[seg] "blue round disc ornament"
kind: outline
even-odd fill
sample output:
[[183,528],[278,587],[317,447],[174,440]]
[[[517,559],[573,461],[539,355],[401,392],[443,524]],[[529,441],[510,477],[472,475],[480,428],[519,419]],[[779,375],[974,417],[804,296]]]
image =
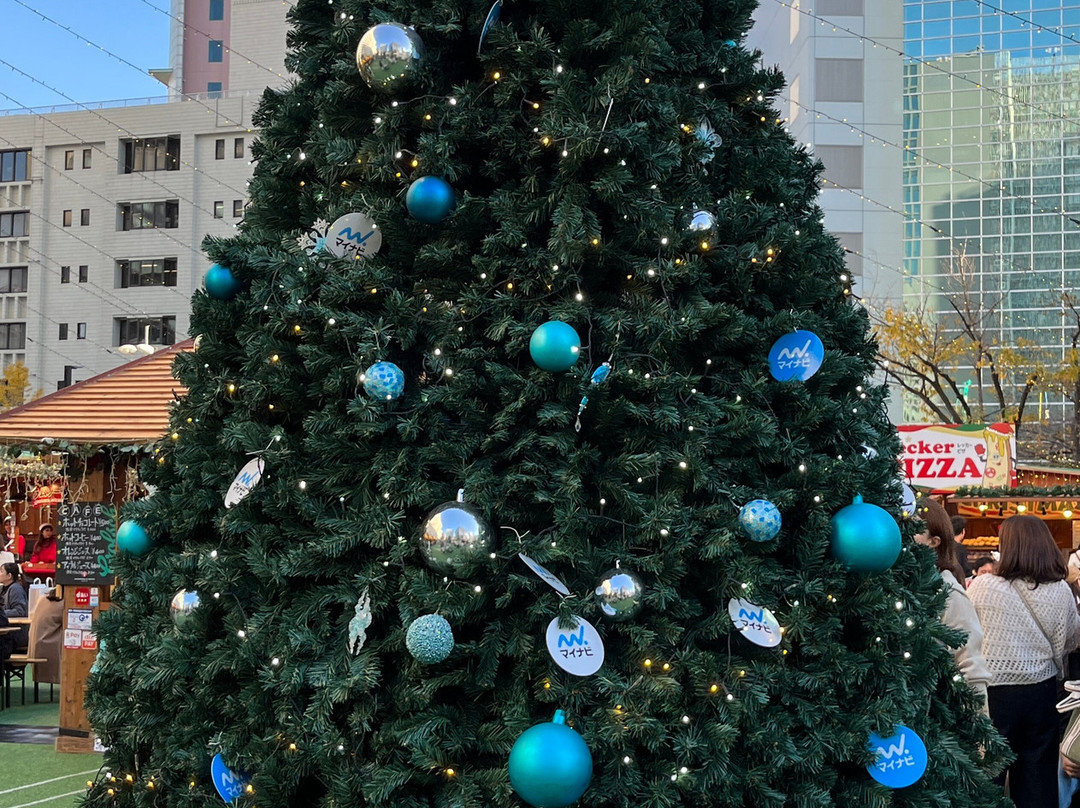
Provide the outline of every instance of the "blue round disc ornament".
[[897,725],[894,735],[884,738],[876,733],[871,733],[868,745],[871,752],[875,754],[875,762],[867,766],[868,773],[878,782],[891,788],[902,788],[912,785],[922,777],[928,765],[928,754],[924,742],[914,731],[903,725]]
[[782,523],[782,518],[779,510],[773,503],[764,499],[756,499],[747,503],[740,509],[739,516],[740,525],[745,534],[752,540],[756,542],[764,542],[772,540],[779,534]]
[[406,206],[410,214],[419,221],[430,224],[438,224],[450,214],[455,204],[455,192],[448,182],[438,177],[426,176],[413,181],[406,194]]
[[230,269],[219,264],[213,264],[206,273],[204,283],[207,294],[211,297],[218,300],[231,300],[238,294],[242,287],[241,282],[233,274]]
[[579,356],[581,343],[579,335],[573,327],[566,323],[553,320],[543,324],[534,331],[530,339],[529,346],[530,355],[537,366],[549,372],[561,372],[567,370],[577,362]]
[[858,572],[881,572],[890,568],[900,555],[902,545],[900,529],[892,515],[879,506],[863,502],[861,495],[856,495],[851,505],[844,507],[833,516],[830,522],[830,547],[832,556],[850,570]]
[[438,614],[428,614],[418,618],[411,623],[406,634],[406,648],[413,657],[423,664],[434,664],[444,661],[450,654],[455,644],[451,626],[447,620]]
[[584,794],[591,780],[593,767],[591,752],[581,735],[566,725],[563,710],[557,710],[551,722],[534,725],[520,735],[511,749],[508,765],[511,786],[521,799],[535,808],[564,808],[575,802]]
[[398,399],[403,393],[405,379],[403,371],[394,363],[382,361],[373,364],[365,370],[360,379],[364,387],[365,392],[374,399],[386,401]]
[[227,803],[231,803],[244,794],[250,779],[247,775],[235,773],[229,769],[220,753],[213,757],[211,764],[211,779],[221,798]]
[[772,376],[779,381],[805,381],[812,377],[821,367],[824,357],[824,347],[819,337],[811,331],[797,330],[781,337],[775,342],[770,350],[768,359]]
[[131,520],[126,520],[120,525],[116,535],[118,549],[136,556],[140,556],[146,553],[152,546],[152,542],[146,530],[136,522]]

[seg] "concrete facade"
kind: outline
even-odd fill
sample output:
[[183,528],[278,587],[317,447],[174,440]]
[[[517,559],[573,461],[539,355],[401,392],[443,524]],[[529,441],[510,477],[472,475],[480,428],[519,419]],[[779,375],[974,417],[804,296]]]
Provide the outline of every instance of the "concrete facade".
[[[251,167],[251,118],[264,87],[281,85],[285,47],[285,7],[277,0],[222,0],[222,21],[209,20],[212,0],[174,0],[170,70],[153,72],[169,84],[170,95],[157,104],[103,108],[91,104],[70,112],[15,111],[0,115],[0,366],[23,360],[31,372],[30,384],[47,392],[105,371],[131,359],[117,347],[142,341],[149,325],[151,344],[170,344],[188,336],[190,296],[201,284],[208,262],[200,247],[205,235],[229,236],[241,219]],[[222,62],[211,62],[207,35],[215,35],[224,22],[235,29],[222,35]],[[206,92],[224,66],[221,92]]]

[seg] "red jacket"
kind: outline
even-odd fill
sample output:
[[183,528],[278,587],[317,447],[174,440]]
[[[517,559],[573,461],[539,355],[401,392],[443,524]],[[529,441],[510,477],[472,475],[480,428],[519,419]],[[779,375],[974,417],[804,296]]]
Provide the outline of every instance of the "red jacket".
[[55,564],[56,560],[56,544],[55,540],[44,544],[40,540],[35,545],[30,559],[32,564]]

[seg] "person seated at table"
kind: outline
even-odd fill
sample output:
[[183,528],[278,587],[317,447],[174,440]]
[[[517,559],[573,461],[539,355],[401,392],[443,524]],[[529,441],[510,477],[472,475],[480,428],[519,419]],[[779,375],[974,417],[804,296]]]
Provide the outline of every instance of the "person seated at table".
[[25,538],[18,530],[14,516],[8,515],[4,520],[4,531],[5,533],[3,550],[13,553],[19,560],[23,557],[25,550]]
[[40,534],[31,554],[30,563],[35,566],[48,565],[55,565],[56,559],[56,541],[54,527],[48,523],[44,523],[39,528]]
[[[16,563],[11,562],[0,565],[0,611],[8,618],[26,618],[28,614],[27,594],[21,583],[21,576],[19,567]],[[21,631],[14,634],[15,647],[20,648],[26,646],[28,641],[28,627],[24,626]]]

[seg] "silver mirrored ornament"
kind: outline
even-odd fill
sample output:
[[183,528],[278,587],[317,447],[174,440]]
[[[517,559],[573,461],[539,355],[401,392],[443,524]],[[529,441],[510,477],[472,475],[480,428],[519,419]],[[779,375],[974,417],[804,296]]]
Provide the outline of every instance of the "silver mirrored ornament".
[[693,211],[687,229],[692,232],[699,233],[711,231],[716,225],[716,220],[714,215],[707,211],[698,209]]
[[173,598],[170,605],[170,611],[171,617],[174,623],[178,628],[182,628],[188,621],[193,612],[200,605],[200,599],[197,591],[180,590]]
[[625,569],[617,568],[605,572],[594,592],[594,597],[603,614],[614,621],[620,621],[632,618],[641,610],[644,594],[644,585],[636,574]]
[[487,556],[493,543],[494,536],[490,526],[477,509],[461,500],[459,495],[459,501],[445,503],[437,507],[425,518],[421,531],[420,543],[423,556],[430,567],[438,573],[460,575],[469,573]]
[[370,88],[393,93],[405,86],[414,76],[424,54],[422,41],[412,28],[396,23],[382,23],[369,28],[361,38],[356,51],[356,65],[362,77]]

